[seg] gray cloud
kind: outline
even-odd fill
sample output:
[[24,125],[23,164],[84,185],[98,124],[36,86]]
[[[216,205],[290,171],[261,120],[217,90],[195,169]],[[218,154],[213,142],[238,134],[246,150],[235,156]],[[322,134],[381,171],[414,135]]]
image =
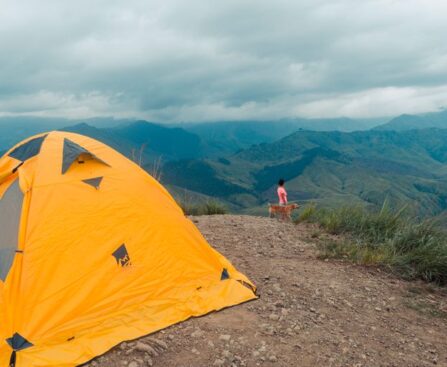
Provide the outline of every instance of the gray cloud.
[[115,0],[65,2],[58,0],[30,0],[26,2],[3,0],[0,4],[0,114],[28,114],[79,118],[95,116],[139,117],[160,121],[206,120],[255,118],[266,119],[299,116],[316,117],[339,116],[367,117],[431,111],[447,105],[447,45],[444,40],[447,33],[447,3],[439,0],[325,0],[242,0],[209,1],[201,0],[129,0],[125,3]]

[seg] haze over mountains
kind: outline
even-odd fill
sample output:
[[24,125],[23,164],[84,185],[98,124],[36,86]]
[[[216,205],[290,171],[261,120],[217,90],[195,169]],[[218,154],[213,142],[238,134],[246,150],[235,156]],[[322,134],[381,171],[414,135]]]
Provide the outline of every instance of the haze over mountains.
[[[0,150],[6,149],[19,141],[37,133],[87,124],[96,128],[106,128],[103,132],[97,131],[98,134],[110,133],[119,135],[124,139],[143,133],[143,138],[134,142],[141,143],[141,139],[145,139],[146,134],[151,133],[153,137],[152,143],[159,144],[161,138],[162,145],[166,145],[165,139],[185,137],[178,135],[185,131],[195,134],[202,139],[202,144],[207,145],[206,154],[236,151],[257,143],[274,141],[300,129],[305,129],[319,131],[346,131],[367,130],[388,121],[386,118],[366,119],[351,119],[347,118],[325,119],[284,119],[277,121],[221,121],[205,123],[198,123],[164,124],[150,123],[151,127],[141,127],[143,121],[124,119],[102,118],[94,118],[85,120],[73,120],[62,118],[26,117],[0,117]],[[117,127],[116,131],[111,131],[110,127]],[[85,130],[86,126],[78,127]]]
[[51,118],[32,116],[14,116],[10,117],[0,117],[0,151],[4,151],[27,137],[40,133],[48,131],[55,130],[78,123],[86,121],[89,125],[97,127],[109,127],[121,124],[126,123],[126,120],[116,120],[112,118],[96,118],[80,121],[76,121],[63,118]]
[[274,189],[278,178],[285,177],[291,200],[305,202],[314,201],[324,206],[337,206],[350,204],[377,207],[387,200],[394,206],[408,205],[412,213],[422,216],[442,216],[447,203],[447,111],[420,115],[402,115],[389,120],[316,119],[293,119],[278,121],[240,121],[193,124],[161,125],[144,121],[94,119],[83,122],[62,119],[0,118],[0,150],[5,150],[18,141],[30,135],[47,130],[62,129],[90,136],[111,146],[142,165],[147,171],[152,171],[155,161],[162,159],[162,180],[177,196],[183,194],[195,200],[206,200],[207,196],[217,198],[236,211],[265,214],[266,201],[276,201]]
[[447,109],[439,112],[435,112],[418,115],[412,115],[404,114],[397,117],[382,125],[378,125],[375,129],[384,130],[394,130],[399,131],[413,129],[421,129],[433,127],[442,129],[447,128]]

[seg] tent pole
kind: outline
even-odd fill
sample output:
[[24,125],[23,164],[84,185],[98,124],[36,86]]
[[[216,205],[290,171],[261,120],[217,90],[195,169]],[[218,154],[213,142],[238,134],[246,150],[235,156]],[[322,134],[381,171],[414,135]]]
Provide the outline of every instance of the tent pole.
[[12,351],[11,358],[10,357],[9,367],[15,367],[16,363],[16,351],[14,351],[16,350]]

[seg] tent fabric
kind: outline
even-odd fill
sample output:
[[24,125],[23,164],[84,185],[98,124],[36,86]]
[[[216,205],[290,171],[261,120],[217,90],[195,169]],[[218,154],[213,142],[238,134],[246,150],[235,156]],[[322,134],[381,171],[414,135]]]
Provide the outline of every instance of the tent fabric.
[[[224,257],[209,245],[191,221],[187,218],[171,196],[159,183],[138,166],[107,146],[87,137],[64,132],[50,132],[30,139],[45,137],[38,154],[28,159],[13,174],[12,169],[21,162],[7,154],[0,159],[0,205],[9,191],[12,180],[16,181],[22,195],[21,216],[16,245],[13,238],[10,242],[16,249],[15,256],[5,280],[0,282],[0,367],[8,366],[11,360],[18,367],[71,367],[82,364],[103,353],[122,341],[138,338],[190,318],[255,299],[254,285]],[[98,158],[85,160],[83,164],[74,163],[62,174],[65,140],[70,141]],[[97,189],[93,190],[84,180],[103,177]],[[14,351],[12,340],[26,341],[26,347]]]
[[9,157],[4,156],[0,161],[0,199],[7,187],[6,185],[1,185],[5,182],[11,179],[12,176],[18,169],[23,163],[23,162],[17,160]]

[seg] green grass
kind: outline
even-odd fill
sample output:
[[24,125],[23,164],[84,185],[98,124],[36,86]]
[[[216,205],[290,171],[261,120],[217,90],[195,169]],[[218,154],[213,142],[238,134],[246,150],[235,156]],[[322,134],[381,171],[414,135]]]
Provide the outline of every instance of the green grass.
[[180,205],[184,211],[185,215],[207,215],[226,214],[228,211],[227,207],[219,202],[214,200],[210,200],[200,204],[182,203],[181,201]]
[[404,305],[420,313],[420,314],[443,319],[447,319],[447,313],[441,310],[435,305],[429,303],[423,300],[420,300],[409,299],[405,300]]
[[386,247],[373,248],[351,240],[335,241],[337,240],[326,240],[319,243],[318,247],[320,252],[318,257],[321,259],[333,258],[344,259],[348,259],[357,263],[365,265],[375,265],[379,264],[386,265],[389,257],[389,249]]
[[298,218],[297,217],[296,222],[304,222],[309,220],[316,215],[316,205],[315,203],[311,203],[307,205],[300,211]]
[[345,258],[361,264],[372,264],[385,266],[407,279],[422,279],[428,282],[433,282],[443,285],[447,285],[447,233],[431,221],[418,221],[405,215],[405,209],[397,210],[391,210],[385,201],[380,211],[369,211],[363,208],[355,207],[346,207],[338,209],[318,209],[313,206],[303,210],[299,220],[317,223],[331,235],[342,235],[332,240],[320,242],[320,258]]
[[208,215],[225,214],[228,212],[227,208],[222,204],[216,201],[210,200],[212,201],[207,201],[202,207],[202,211],[203,215]]

